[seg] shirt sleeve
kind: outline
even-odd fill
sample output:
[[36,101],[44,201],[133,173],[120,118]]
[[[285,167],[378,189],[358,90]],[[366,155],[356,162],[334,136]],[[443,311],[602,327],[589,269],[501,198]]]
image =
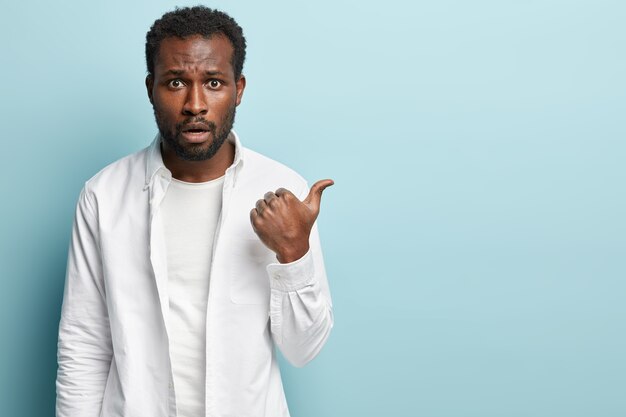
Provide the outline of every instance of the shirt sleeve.
[[84,188],[78,201],[69,251],[63,303],[59,328],[58,349],[58,368],[56,384],[57,394],[56,417],[100,417],[103,397],[112,358],[112,348],[101,259],[100,254],[97,222],[92,205],[89,200],[87,193]]
[[273,340],[288,361],[294,366],[302,367],[314,358],[321,350],[329,335],[334,323],[331,298],[323,260],[317,224],[316,222],[312,229],[310,237],[310,250],[301,258],[288,264],[273,263],[267,266],[267,271],[269,276],[271,293],[270,302],[270,326]]

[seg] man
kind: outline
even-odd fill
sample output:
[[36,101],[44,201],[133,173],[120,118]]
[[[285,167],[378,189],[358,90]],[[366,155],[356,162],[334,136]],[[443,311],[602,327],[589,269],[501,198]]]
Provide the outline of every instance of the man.
[[332,309],[315,220],[319,212],[321,193],[332,181],[320,180],[309,190],[304,180],[290,169],[243,147],[231,128],[247,82],[242,74],[246,44],[240,26],[224,13],[199,6],[168,12],[151,27],[146,39],[147,89],[160,133],[148,148],[115,162],[87,181],[78,201],[69,254],[66,284],[59,333],[57,391],[57,417],[265,416],[270,417],[289,416],[274,349],[276,345],[291,363],[301,367],[317,355],[327,339],[333,323]]

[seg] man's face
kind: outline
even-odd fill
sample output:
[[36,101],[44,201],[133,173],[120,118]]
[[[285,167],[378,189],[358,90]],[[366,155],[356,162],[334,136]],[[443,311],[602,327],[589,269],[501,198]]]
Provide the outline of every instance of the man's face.
[[245,85],[245,79],[242,75],[239,80],[235,80],[231,59],[233,49],[229,39],[220,35],[215,35],[207,39],[199,35],[183,39],[175,37],[166,38],[161,42],[155,62],[153,77],[147,76],[146,83],[149,97],[152,103],[158,128],[166,146],[174,150],[179,158],[190,161],[206,160],[214,156],[226,139],[234,123],[235,109],[240,102]]

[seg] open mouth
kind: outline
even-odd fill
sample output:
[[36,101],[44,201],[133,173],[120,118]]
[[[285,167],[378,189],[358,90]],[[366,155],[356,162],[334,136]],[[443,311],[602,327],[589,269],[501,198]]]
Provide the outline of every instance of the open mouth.
[[202,142],[208,140],[210,132],[209,128],[205,125],[201,124],[191,125],[186,126],[182,129],[181,136],[188,142],[193,143],[197,143]]
[[203,123],[192,123],[185,125],[182,129],[183,132],[200,133],[206,132],[210,130],[208,125]]
[[181,135],[186,142],[191,143],[200,143],[208,140],[211,132],[208,124],[204,123],[189,123],[182,128]]

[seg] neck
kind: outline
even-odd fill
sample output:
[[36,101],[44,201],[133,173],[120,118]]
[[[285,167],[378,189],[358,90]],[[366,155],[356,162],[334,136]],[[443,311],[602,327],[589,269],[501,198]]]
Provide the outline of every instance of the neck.
[[224,175],[227,168],[231,166],[234,160],[235,150],[234,144],[227,140],[213,157],[209,159],[201,161],[190,161],[184,160],[178,157],[173,149],[169,148],[166,143],[161,142],[161,152],[164,164],[171,173],[173,178],[187,182],[195,183],[211,181]]

